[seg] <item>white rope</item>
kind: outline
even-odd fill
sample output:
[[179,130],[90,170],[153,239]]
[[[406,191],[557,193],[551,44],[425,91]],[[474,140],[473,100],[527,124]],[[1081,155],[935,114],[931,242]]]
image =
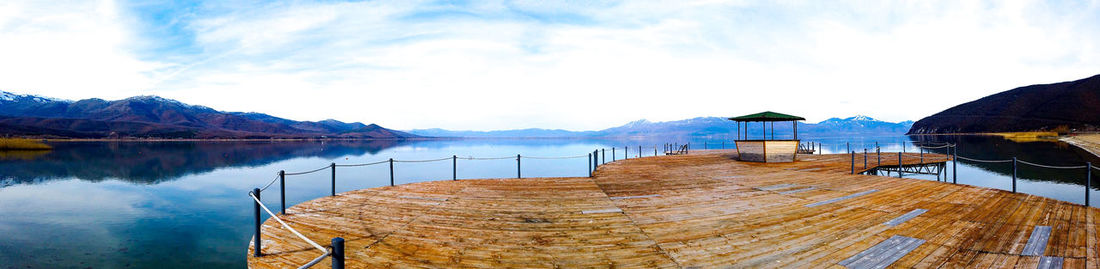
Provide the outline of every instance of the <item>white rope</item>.
[[1078,169],[1085,168],[1087,167],[1083,165],[1079,166],[1057,166],[1047,165],[1037,164],[1029,162],[1022,160],[1016,160],[1019,162],[1030,165],[1039,167],[1055,169]]
[[289,176],[296,175],[302,175],[317,172],[326,169],[330,168],[330,166],[326,166],[317,169],[304,172],[289,173],[285,173],[283,174]]
[[385,160],[383,161],[375,162],[371,163],[351,164],[338,164],[335,166],[340,167],[349,167],[366,166],[380,164],[384,163],[389,162],[389,160]]
[[255,195],[254,193],[250,191],[249,196],[274,219],[281,224],[287,229],[300,238],[319,250],[323,251],[325,253],[323,255],[306,264],[298,268],[308,268],[318,262],[322,259],[330,254],[328,249],[309,239],[297,231],[282,220],[262,203]]
[[450,160],[455,157],[449,157],[445,158],[438,159],[424,160],[394,160],[394,162],[414,163],[433,162],[446,160]]

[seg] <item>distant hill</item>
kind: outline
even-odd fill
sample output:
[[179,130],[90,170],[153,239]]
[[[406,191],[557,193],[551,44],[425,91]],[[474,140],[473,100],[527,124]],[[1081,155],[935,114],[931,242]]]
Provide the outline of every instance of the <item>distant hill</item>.
[[1100,74],[1080,80],[1050,84],[1025,86],[1002,92],[956,106],[917,121],[908,132],[914,134],[1004,132],[1066,130],[1097,130],[1100,125]]
[[[664,136],[684,137],[703,136],[736,136],[737,128],[734,122],[722,117],[700,117],[684,120],[661,122],[653,122],[645,120],[639,120],[620,126],[597,131],[589,131],[577,132],[564,130],[530,129],[494,131],[452,131],[440,129],[426,129],[408,130],[409,133],[425,136],[450,137],[501,138],[505,137],[522,138],[609,137]],[[912,121],[894,123],[876,120],[865,116],[857,116],[842,119],[833,118],[817,123],[799,123],[799,137],[817,137],[898,135],[903,134],[910,128]],[[790,136],[792,128],[789,123],[777,123],[775,132],[776,136]],[[749,125],[749,137],[759,137],[762,132],[760,123]]]
[[120,138],[125,137],[148,138],[302,138],[329,137],[390,139],[417,137],[411,134],[387,129],[374,124],[348,123],[332,120],[314,122],[289,120],[260,113],[224,112],[203,106],[185,104],[175,100],[152,96],[141,96],[113,101],[90,99],[71,101],[31,95],[21,95],[0,91],[0,135],[82,138]]

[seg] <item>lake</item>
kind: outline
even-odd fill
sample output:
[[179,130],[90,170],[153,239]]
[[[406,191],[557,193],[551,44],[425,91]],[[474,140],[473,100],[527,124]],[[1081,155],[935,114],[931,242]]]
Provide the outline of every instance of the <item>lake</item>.
[[[289,173],[323,169],[311,174],[286,176],[288,206],[330,194],[330,163],[355,164],[379,162],[394,158],[394,179],[397,184],[457,178],[509,178],[517,176],[515,154],[526,156],[521,161],[522,177],[562,177],[587,176],[587,152],[606,147],[609,162],[612,146],[616,147],[616,159],[621,158],[626,145],[631,156],[650,156],[666,142],[692,143],[692,148],[732,148],[731,143],[722,143],[720,138],[688,138],[588,139],[495,139],[396,141],[256,142],[55,142],[53,151],[42,153],[0,153],[0,244],[0,268],[243,268],[252,231],[252,206],[247,192],[270,183],[281,169]],[[1053,165],[1079,165],[1085,161],[1100,162],[1081,150],[1056,142],[1017,143],[995,137],[965,136],[811,138],[807,140],[823,143],[825,153],[843,153],[849,148],[861,152],[864,147],[873,152],[876,141],[883,151],[915,150],[914,144],[947,142],[959,144],[959,155],[977,159],[1018,159]],[[1037,168],[1020,165],[1018,191],[1083,204],[1084,171]],[[958,183],[1004,189],[1011,188],[1011,165],[959,161]],[[337,192],[390,185],[389,163],[375,165],[337,168]],[[262,194],[266,206],[278,211],[278,182]],[[935,175],[905,175],[935,181]],[[399,162],[401,161],[443,159],[435,162]],[[452,171],[452,156],[458,156],[457,165]],[[581,157],[554,160],[549,157]],[[472,161],[469,157],[493,159]],[[1100,201],[1093,194],[1092,205]],[[948,164],[947,176],[954,172]],[[942,148],[930,152],[946,153]]]

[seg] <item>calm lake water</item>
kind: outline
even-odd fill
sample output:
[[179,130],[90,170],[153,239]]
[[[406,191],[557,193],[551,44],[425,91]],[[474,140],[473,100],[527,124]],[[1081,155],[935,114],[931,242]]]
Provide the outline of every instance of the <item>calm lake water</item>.
[[[666,142],[691,142],[694,148],[732,147],[718,138],[654,139],[620,140],[559,139],[324,142],[54,142],[55,150],[40,154],[0,153],[0,246],[0,268],[244,268],[248,241],[252,235],[252,206],[246,192],[269,183],[279,171],[300,172],[324,167],[331,163],[344,164],[365,163],[388,160],[421,160],[451,157],[511,157],[498,160],[458,160],[458,178],[508,178],[516,176],[515,154],[536,157],[582,156],[597,148],[618,147],[616,158],[621,158],[622,146],[630,146],[630,155],[635,157],[641,144],[645,156],[653,155],[653,147]],[[847,141],[853,150],[871,149],[877,141],[884,151],[913,150],[914,140],[949,141],[960,145],[959,155],[984,159],[1003,159],[1015,156],[1023,160],[1056,165],[1079,165],[1085,161],[1100,162],[1083,152],[1059,142],[1016,143],[993,137],[898,137],[812,138],[807,140],[824,143],[824,153],[845,153]],[[1083,204],[1083,170],[1064,171],[1020,166],[1018,191]],[[959,162],[958,183],[1005,189],[1011,188],[1011,165]],[[389,185],[389,164],[337,168],[337,192]],[[573,159],[522,159],[523,177],[587,176],[587,156]],[[287,206],[329,194],[330,171],[287,177]],[[452,176],[451,161],[395,164],[396,184],[435,180],[449,180]],[[278,184],[263,194],[265,204],[278,211]],[[935,181],[935,175],[906,176]],[[1093,205],[1100,201],[1093,194]]]

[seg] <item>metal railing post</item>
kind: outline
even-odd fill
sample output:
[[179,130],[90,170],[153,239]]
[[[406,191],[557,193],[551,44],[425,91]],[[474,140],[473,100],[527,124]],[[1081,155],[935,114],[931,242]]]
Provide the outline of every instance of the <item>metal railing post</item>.
[[851,163],[851,174],[854,174],[854,160],[855,154],[854,156],[854,151],[851,151],[850,154],[851,160],[850,165]]
[[881,148],[878,147],[878,145],[876,145],[876,150],[877,166],[881,166]]
[[1012,187],[1012,192],[1015,193],[1017,192],[1017,186],[1016,188],[1017,178],[1017,158],[1013,157],[1012,161],[1013,165]]
[[629,147],[624,147],[624,160],[627,159],[629,159]]
[[592,157],[592,153],[589,153],[588,156],[588,177],[592,178],[592,165],[593,161]]
[[285,204],[286,204],[285,199],[285,172],[284,170],[280,170],[279,175],[280,179],[281,209],[281,214],[286,215]]
[[952,160],[952,169],[953,173],[952,178],[952,182],[953,184],[957,184],[957,162],[958,158],[957,151],[957,145],[953,146],[952,147],[952,151],[953,155]]
[[390,176],[391,186],[395,186],[394,167],[394,162],[393,158],[390,158],[389,161],[389,168]]
[[332,245],[331,260],[331,268],[336,269],[345,269],[345,255],[344,238],[336,237],[331,240]]
[[707,150],[708,149],[708,145],[706,141],[704,141],[704,150]]
[[606,162],[606,149],[601,149],[601,157],[602,159],[601,164],[605,164]]
[[616,156],[615,147],[612,148],[612,154],[613,152],[612,156],[613,158],[612,157],[612,162],[615,162],[616,160]]
[[453,155],[452,160],[452,178],[455,182],[457,179],[457,155]]
[[1087,162],[1086,165],[1086,173],[1085,204],[1087,208],[1090,204],[1090,198],[1091,180],[1092,170],[1093,168],[1091,162]]
[[902,164],[903,166],[902,157],[902,152],[898,152],[898,169],[897,167],[898,178],[901,178],[902,176]]
[[[253,201],[254,205],[254,218],[255,222],[254,231],[254,248],[253,257],[259,257],[262,255],[261,250],[261,231],[260,229],[262,224],[261,221],[261,210],[259,202]],[[255,187],[252,193],[255,196],[256,200],[260,200],[261,195],[260,194],[261,190]]]
[[865,147],[863,154],[863,159],[864,163],[863,168],[866,169],[868,165],[867,160],[867,150]]
[[920,164],[923,164],[924,159],[923,154],[924,148],[922,147],[918,147],[920,154]]
[[336,166],[335,162],[330,164],[331,170],[331,196],[335,196],[336,175]]
[[521,155],[519,154],[517,154],[517,159],[516,157],[517,165],[517,178],[522,178],[521,175]]

